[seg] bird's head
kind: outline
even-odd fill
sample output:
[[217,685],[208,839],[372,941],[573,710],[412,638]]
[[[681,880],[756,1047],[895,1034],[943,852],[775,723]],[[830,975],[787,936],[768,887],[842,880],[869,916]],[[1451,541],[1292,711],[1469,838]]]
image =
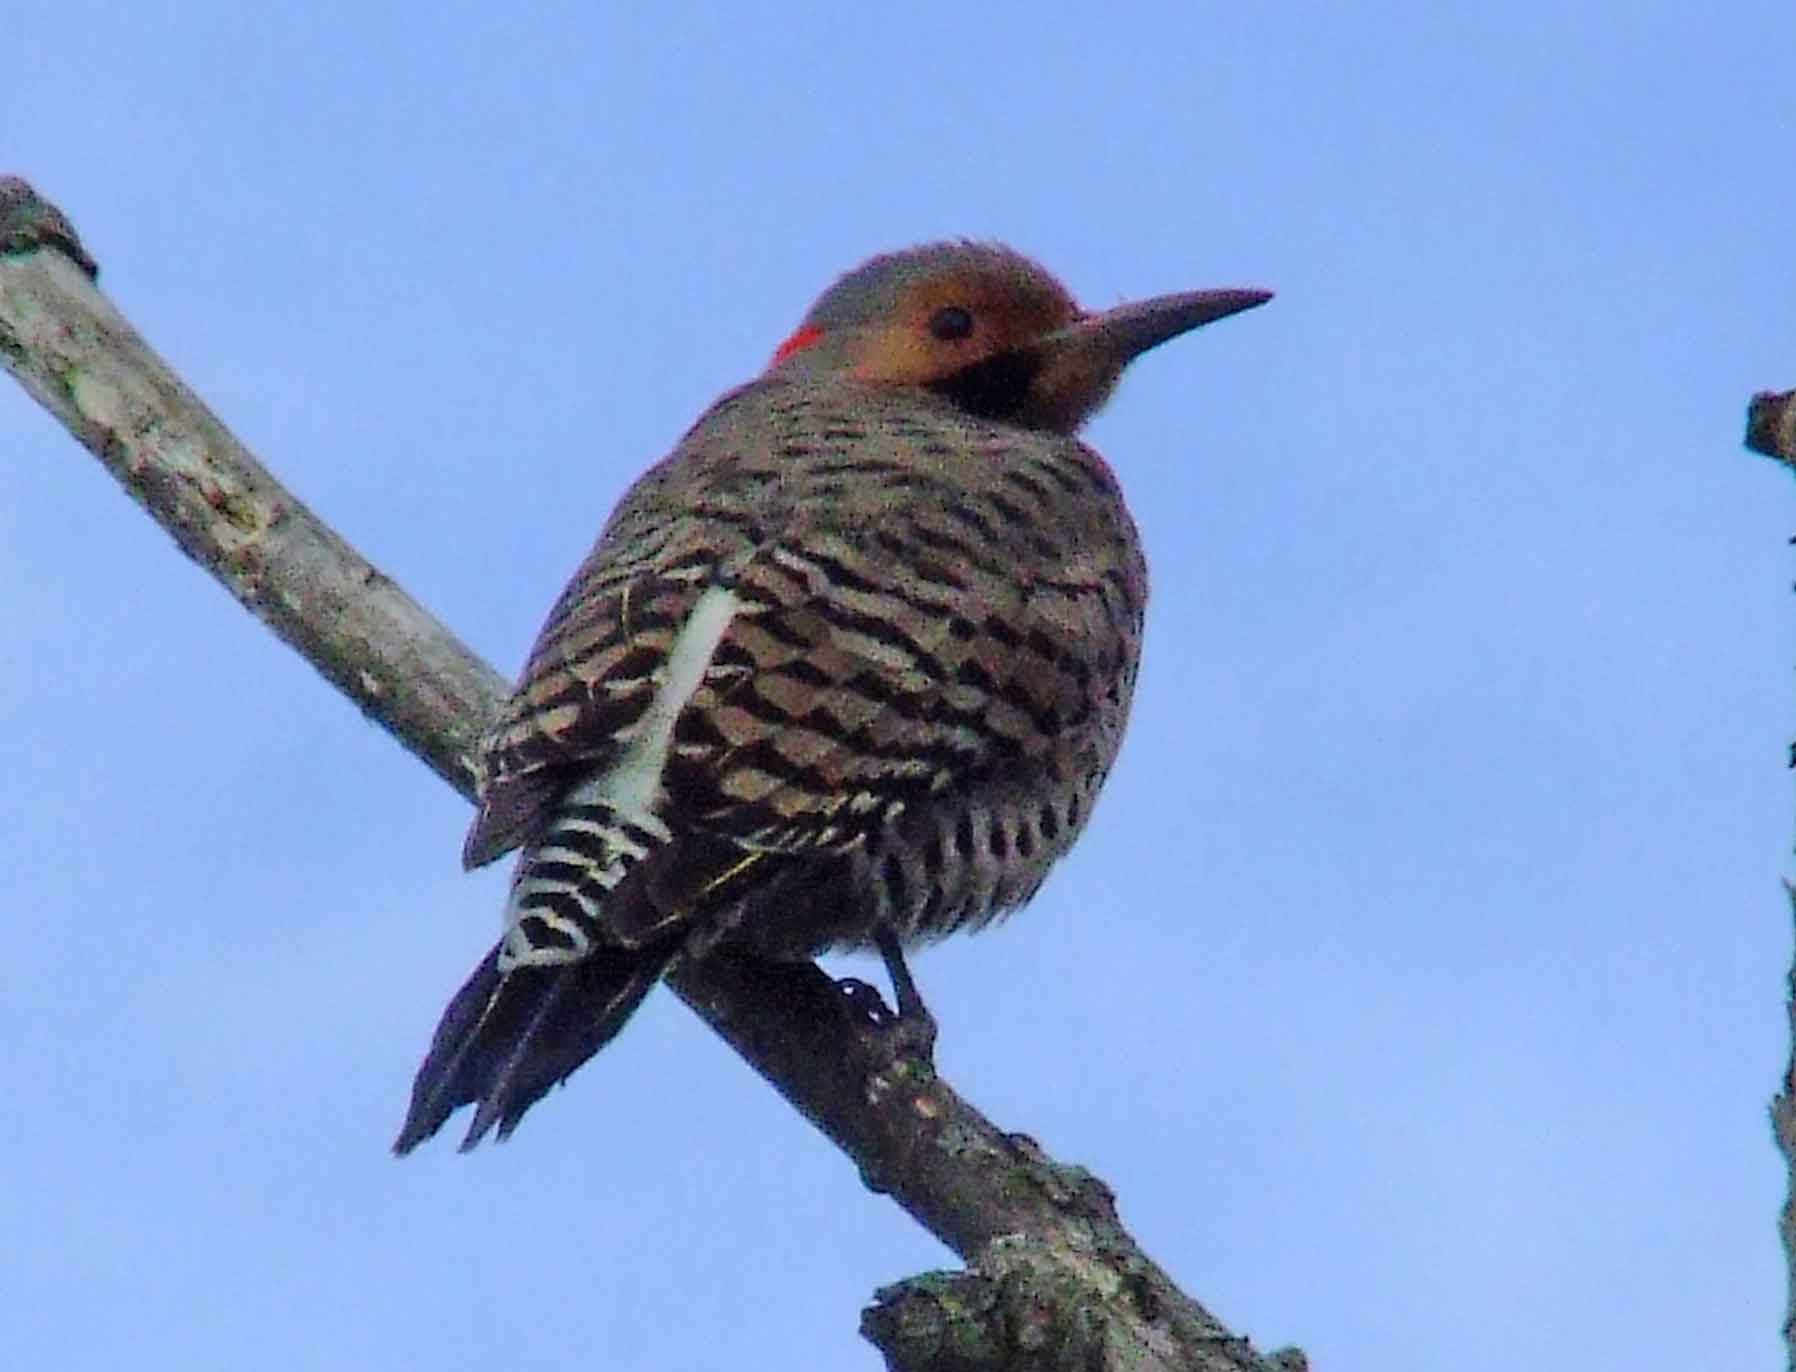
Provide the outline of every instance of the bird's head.
[[1123,370],[1137,355],[1192,328],[1266,302],[1272,293],[1259,290],[1209,290],[1156,297],[1096,313],[1083,312],[1060,282],[1037,264],[1002,245],[944,242],[875,257],[841,278],[823,294],[774,357],[769,372],[816,376],[846,374],[869,382],[926,387],[975,415],[1037,429],[1071,433],[1106,400]]

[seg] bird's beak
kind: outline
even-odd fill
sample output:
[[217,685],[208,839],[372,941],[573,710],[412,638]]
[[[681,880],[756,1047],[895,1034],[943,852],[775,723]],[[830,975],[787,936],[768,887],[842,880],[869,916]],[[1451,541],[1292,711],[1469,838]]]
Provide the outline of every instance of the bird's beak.
[[1105,399],[1126,366],[1144,352],[1197,327],[1258,306],[1271,299],[1273,292],[1253,289],[1216,289],[1160,296],[1083,316],[1072,324],[1040,338],[1031,349],[1039,367],[1033,387],[1039,402],[1052,411],[1064,406],[1066,412],[1045,414],[1046,426],[1068,431]]
[[1068,350],[1096,354],[1120,369],[1140,354],[1194,328],[1264,304],[1273,297],[1270,291],[1246,289],[1222,289],[1189,292],[1156,297],[1092,314],[1043,341],[1051,347],[1057,342]]

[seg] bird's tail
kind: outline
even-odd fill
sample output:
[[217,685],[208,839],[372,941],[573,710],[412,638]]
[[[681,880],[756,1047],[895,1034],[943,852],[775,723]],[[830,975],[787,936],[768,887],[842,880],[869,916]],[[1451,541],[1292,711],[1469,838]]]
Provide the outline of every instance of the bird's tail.
[[679,936],[635,948],[601,944],[580,960],[556,965],[521,965],[501,973],[497,945],[481,962],[447,1008],[414,1083],[409,1110],[393,1150],[401,1156],[437,1132],[453,1112],[465,1103],[478,1105],[461,1151],[468,1151],[497,1126],[499,1140],[507,1137],[530,1107],[606,1044],[622,1027],[680,950]]

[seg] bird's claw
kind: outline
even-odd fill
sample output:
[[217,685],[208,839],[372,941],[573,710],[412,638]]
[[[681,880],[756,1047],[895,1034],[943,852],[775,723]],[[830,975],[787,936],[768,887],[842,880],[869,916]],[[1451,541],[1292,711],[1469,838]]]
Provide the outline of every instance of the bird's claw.
[[889,1007],[877,989],[859,978],[840,979],[836,984],[842,995],[844,1011],[852,1020],[854,1037],[867,1066],[867,1090],[870,1099],[876,1099],[899,1079],[913,1072],[932,1073],[937,1024],[917,990],[894,937],[884,930],[875,937],[892,979],[896,1008]]
[[835,986],[842,999],[842,1007],[846,1015],[857,1022],[856,1029],[869,1030],[878,1029],[898,1016],[887,1006],[878,988],[860,978],[846,977],[835,980]]

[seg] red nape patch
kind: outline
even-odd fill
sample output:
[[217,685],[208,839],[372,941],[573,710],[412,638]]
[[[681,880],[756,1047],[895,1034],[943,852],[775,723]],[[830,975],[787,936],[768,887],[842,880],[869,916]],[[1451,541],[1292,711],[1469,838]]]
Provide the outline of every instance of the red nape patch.
[[793,355],[818,342],[824,335],[824,330],[814,325],[806,325],[801,327],[781,344],[775,352],[772,365],[777,365]]

